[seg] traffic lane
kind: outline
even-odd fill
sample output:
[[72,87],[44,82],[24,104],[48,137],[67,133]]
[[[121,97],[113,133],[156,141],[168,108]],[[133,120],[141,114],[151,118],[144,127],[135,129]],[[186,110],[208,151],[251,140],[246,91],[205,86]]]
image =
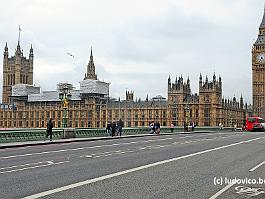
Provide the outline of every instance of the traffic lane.
[[141,140],[129,142],[114,143],[110,143],[102,145],[87,146],[81,147],[73,147],[57,150],[47,150],[38,152],[30,153],[18,154],[14,154],[10,156],[0,156],[0,167],[6,167],[31,163],[36,163],[40,162],[53,160],[62,161],[66,160],[79,158],[82,156],[87,156],[95,154],[106,153],[110,153],[119,151],[123,152],[125,150],[130,149],[134,151],[141,150],[141,148],[146,147],[151,149],[157,147],[163,146],[167,147],[172,145],[172,143],[179,144],[187,144],[190,142],[204,141],[205,140],[224,139],[228,138],[229,139],[235,138],[234,141],[238,141],[237,137],[248,137],[251,135],[237,134],[227,134],[229,135],[202,136],[195,136],[173,137],[175,136],[167,137],[161,136],[160,138],[148,140]]
[[[167,135],[157,136],[157,135],[142,137],[132,138],[112,139],[106,140],[86,141],[79,142],[63,143],[47,145],[43,145],[29,146],[14,148],[0,149],[1,154],[5,154],[6,156],[10,156],[16,154],[21,154],[25,153],[25,151],[28,153],[34,153],[40,152],[47,149],[52,150],[59,150],[71,147],[72,145],[74,148],[83,147],[90,147],[98,145],[111,144],[127,143],[128,142],[138,141],[157,140],[161,139],[161,137],[170,137],[179,138],[200,137],[206,137],[215,136],[216,134],[221,135],[226,134],[228,135],[234,133],[232,132],[218,132],[216,133],[205,133],[185,134],[179,134]],[[48,142],[50,141],[45,141]]]
[[[152,167],[114,177],[93,183],[43,197],[44,198],[188,198],[190,199],[209,198],[223,186],[214,184],[214,179],[219,176],[225,176],[229,177],[238,176],[244,176],[245,171],[248,171],[249,167],[259,159],[265,158],[261,151],[264,151],[264,145],[256,145],[254,141],[253,143],[244,145],[243,144],[215,151],[209,152],[195,156]],[[256,152],[259,156],[252,156]]]
[[[17,172],[10,174],[6,173],[1,176],[1,186],[5,191],[3,192],[3,196],[21,197],[27,195],[32,194],[57,187],[62,186],[81,181],[117,172],[136,167],[175,157],[178,157],[203,150],[204,149],[208,149],[209,141],[205,141],[205,144],[197,143],[192,143],[185,145],[177,145],[166,150],[165,148],[158,148],[155,150],[144,150],[138,153],[130,153],[93,159],[88,158],[79,159],[58,165],[54,165],[37,169],[25,170],[21,172]],[[19,192],[15,192],[12,190],[19,190]],[[20,181],[15,181],[15,179],[20,179]],[[193,149],[197,147],[197,151]],[[39,185],[36,188],[35,184]],[[14,189],[10,189],[11,186]]]
[[224,136],[218,137],[218,136],[210,138],[195,139],[191,138],[190,140],[175,141],[169,138],[161,139],[159,143],[146,143],[145,141],[128,145],[126,145],[131,143],[123,143],[120,145],[109,145],[109,148],[105,148],[108,146],[100,147],[82,148],[82,150],[78,150],[81,148],[74,148],[73,151],[45,151],[40,153],[34,154],[24,154],[22,157],[20,156],[17,157],[9,156],[0,157],[1,161],[0,168],[16,166],[16,165],[33,164],[45,161],[61,161],[70,160],[74,161],[80,158],[87,158],[91,156],[102,156],[106,156],[126,153],[133,152],[138,152],[144,149],[147,150],[151,150],[161,148],[175,147],[175,145],[186,145],[198,142],[204,143],[202,142],[207,141],[212,141],[208,146],[212,145],[214,147],[216,146],[213,141],[220,142],[220,144],[225,144],[227,139],[229,139],[232,141],[238,141],[240,137],[245,137],[248,139],[250,135],[240,135],[233,135],[222,137]]
[[120,141],[119,143],[119,140],[110,142],[103,142],[101,145],[101,142],[97,142],[91,143],[89,142],[84,144],[72,143],[70,146],[69,144],[65,145],[51,145],[36,147],[27,147],[21,148],[18,150],[2,150],[1,152],[2,156],[0,156],[0,159],[4,159],[5,157],[12,156],[16,157],[18,156],[22,156],[23,158],[23,155],[27,156],[27,154],[43,154],[55,152],[74,151],[74,150],[90,148],[99,148],[113,146],[118,145],[116,146],[134,144],[140,143],[153,142],[170,139],[176,138],[177,139],[187,139],[199,137],[209,137],[207,138],[222,136],[235,136],[240,134],[222,133],[218,133],[216,134],[209,134],[197,135],[199,134],[182,136],[181,137],[173,135],[171,136],[157,136],[153,137],[156,139],[142,139],[138,138],[137,140],[131,141],[131,139],[129,139],[125,141]]

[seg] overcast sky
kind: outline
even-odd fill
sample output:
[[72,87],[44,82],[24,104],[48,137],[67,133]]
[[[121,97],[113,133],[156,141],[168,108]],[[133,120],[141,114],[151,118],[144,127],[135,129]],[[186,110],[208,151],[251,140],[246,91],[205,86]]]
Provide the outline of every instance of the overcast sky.
[[[183,75],[185,82],[189,75],[191,81],[192,93],[198,92],[199,73],[203,74],[203,81],[206,75],[212,80],[213,73],[222,77],[223,85],[223,96],[230,99],[234,96],[238,99],[242,95],[246,102],[252,103],[252,97],[251,48],[257,37],[259,26],[261,22],[264,10],[264,0],[143,0],[7,0],[0,0],[0,46],[3,52],[6,41],[9,48],[9,55],[14,55],[18,39],[18,26],[21,25],[21,46],[24,51],[24,55],[28,56],[31,43],[34,50],[34,83],[42,88],[42,91],[56,89],[56,84],[60,82],[69,82],[79,89],[79,83],[84,77],[92,46],[97,75],[100,80],[111,82],[110,91],[112,97],[124,99],[126,89],[134,91],[135,98],[145,99],[147,94],[152,98],[158,94],[167,97],[167,79],[169,74],[174,81],[177,76]],[[2,60],[1,62],[1,86],[2,90]],[[68,52],[74,55],[74,59],[66,53]]]

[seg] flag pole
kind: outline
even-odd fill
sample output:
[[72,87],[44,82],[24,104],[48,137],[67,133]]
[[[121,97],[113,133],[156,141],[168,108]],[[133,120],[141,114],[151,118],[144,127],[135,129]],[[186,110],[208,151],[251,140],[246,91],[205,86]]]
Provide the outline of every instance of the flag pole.
[[19,24],[19,31],[18,44],[20,44],[20,33],[21,29]]

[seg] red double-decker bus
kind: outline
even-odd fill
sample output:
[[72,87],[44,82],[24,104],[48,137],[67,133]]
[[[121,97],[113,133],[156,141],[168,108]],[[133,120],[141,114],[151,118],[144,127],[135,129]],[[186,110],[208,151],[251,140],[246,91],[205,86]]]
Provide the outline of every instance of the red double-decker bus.
[[248,131],[264,131],[265,129],[265,122],[263,118],[255,116],[250,116],[252,117],[247,117],[246,120],[245,130]]

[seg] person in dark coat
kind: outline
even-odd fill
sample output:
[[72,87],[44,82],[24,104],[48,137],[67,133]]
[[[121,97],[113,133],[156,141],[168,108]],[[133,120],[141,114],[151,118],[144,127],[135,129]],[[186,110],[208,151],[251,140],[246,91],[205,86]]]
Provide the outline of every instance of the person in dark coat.
[[156,134],[160,134],[160,123],[157,121],[155,124],[155,132]]
[[50,134],[50,141],[52,141],[52,128],[54,127],[54,123],[52,118],[50,118],[47,124],[47,126],[45,140],[47,139]]
[[156,122],[153,122],[153,128],[152,126],[153,132],[154,134],[156,130]]
[[107,124],[106,131],[107,135],[111,136],[112,135],[111,130],[111,126],[112,126],[111,122],[108,122]]
[[112,137],[115,136],[116,128],[116,123],[117,122],[113,121],[111,127]]
[[117,124],[118,132],[119,135],[121,136],[122,133],[123,121],[120,119]]

